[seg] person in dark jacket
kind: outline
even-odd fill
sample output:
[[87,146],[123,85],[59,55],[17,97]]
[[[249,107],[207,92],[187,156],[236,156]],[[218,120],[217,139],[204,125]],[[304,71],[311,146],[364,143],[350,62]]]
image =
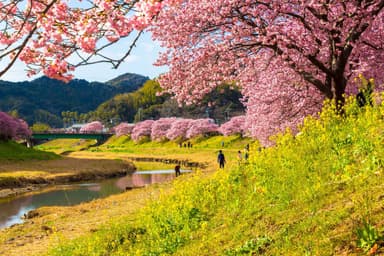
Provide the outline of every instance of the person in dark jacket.
[[217,160],[219,164],[220,169],[221,168],[224,168],[224,166],[226,162],[225,157],[222,151],[223,150],[219,150],[219,152]]
[[178,163],[175,167],[175,173],[176,177],[180,176],[181,172],[180,171],[180,166]]

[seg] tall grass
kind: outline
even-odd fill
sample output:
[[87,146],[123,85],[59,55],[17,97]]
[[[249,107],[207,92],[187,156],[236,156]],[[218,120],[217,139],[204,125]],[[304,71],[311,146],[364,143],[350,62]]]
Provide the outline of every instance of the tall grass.
[[[299,135],[295,136],[288,132],[274,136],[276,145],[259,151],[257,146],[251,147],[251,158],[249,163],[234,167],[230,170],[220,170],[209,176],[203,176],[198,173],[175,180],[172,189],[149,204],[133,220],[128,216],[112,221],[97,232],[72,241],[62,241],[49,251],[50,255],[253,255],[350,255],[362,253],[374,246],[379,252],[384,216],[381,202],[384,195],[382,182],[384,159],[383,135],[384,129],[384,105],[360,108],[351,99],[347,104],[344,116],[337,115],[334,107],[331,103],[327,104],[317,118],[307,118],[301,127]],[[363,238],[361,230],[368,225],[375,235],[368,248],[358,248]]]

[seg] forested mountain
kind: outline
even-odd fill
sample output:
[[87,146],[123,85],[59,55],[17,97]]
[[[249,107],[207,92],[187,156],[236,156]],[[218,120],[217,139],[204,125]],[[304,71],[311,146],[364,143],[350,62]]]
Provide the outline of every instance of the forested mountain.
[[42,77],[32,81],[14,82],[0,81],[0,111],[10,112],[24,119],[30,124],[39,122],[48,124],[53,127],[62,127],[63,123],[61,115],[62,111],[71,111],[81,113],[86,113],[94,110],[102,103],[110,99],[114,96],[118,94],[135,91],[143,85],[149,78],[141,75],[127,73],[105,83],[97,82],[89,82],[85,80],[75,79],[67,83],[45,77]]
[[98,120],[108,125],[113,125],[120,122],[135,122],[148,119],[158,119],[162,117],[167,117],[200,118],[204,118],[208,117],[214,119],[218,123],[223,123],[231,117],[244,114],[244,107],[240,101],[242,96],[238,89],[228,85],[223,85],[217,88],[203,98],[198,105],[180,105],[168,95],[157,96],[157,93],[161,91],[160,85],[156,81],[148,80],[141,88],[134,92],[121,94],[115,96],[109,100],[101,104],[95,111],[87,113],[85,119],[92,120]]

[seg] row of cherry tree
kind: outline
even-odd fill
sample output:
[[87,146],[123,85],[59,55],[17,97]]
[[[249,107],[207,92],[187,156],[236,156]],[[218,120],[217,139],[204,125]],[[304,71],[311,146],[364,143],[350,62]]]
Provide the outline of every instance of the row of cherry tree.
[[[157,141],[162,140],[186,140],[201,135],[205,135],[217,133],[222,134],[226,136],[236,134],[247,135],[247,131],[245,125],[245,116],[238,116],[232,118],[227,122],[219,126],[211,119],[188,119],[171,117],[167,118],[162,118],[158,120],[147,120],[139,122],[135,124],[122,123],[111,129],[117,136],[130,135],[133,140],[138,141],[145,137],[149,137],[153,140]],[[0,141],[15,140],[26,139],[30,137],[32,133],[27,124],[24,120],[16,118],[4,112],[0,112]],[[80,131],[82,133],[93,133],[102,132],[104,128],[103,124],[98,121],[93,121],[82,127]]]
[[240,134],[245,135],[244,125],[245,121],[245,116],[237,116],[239,117],[234,117],[227,122],[220,126],[216,125],[213,120],[208,118],[202,119],[190,119],[170,117],[168,118],[162,118],[158,120],[147,120],[134,124],[122,123],[115,127],[114,130],[117,136],[126,135],[130,135],[133,140],[138,141],[145,137],[149,137],[152,141],[175,140],[183,141],[184,140],[193,138],[202,135],[218,134],[220,133],[224,135]]
[[[221,134],[227,136],[236,134],[247,135],[247,131],[245,128],[245,116],[232,117],[229,121],[219,126],[213,122],[215,121],[209,118],[201,119],[189,119],[172,117],[166,118],[161,118],[157,120],[147,120],[132,124],[123,122],[111,129],[118,137],[124,135],[130,135],[134,141],[139,141],[144,138],[149,138],[154,141],[173,140],[183,141],[200,135]],[[100,132],[104,129],[102,123],[98,121],[94,121],[85,125],[79,132],[86,133]]]
[[31,131],[28,126],[28,125],[24,120],[13,117],[8,114],[4,112],[0,112],[0,141],[17,140],[29,138],[31,135]]

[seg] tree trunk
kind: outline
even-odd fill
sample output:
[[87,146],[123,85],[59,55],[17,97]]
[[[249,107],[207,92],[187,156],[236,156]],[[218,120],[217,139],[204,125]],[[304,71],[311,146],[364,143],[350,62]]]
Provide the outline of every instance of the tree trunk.
[[336,109],[339,114],[344,114],[345,96],[345,94],[346,80],[342,77],[338,79],[334,79],[334,82],[333,89],[334,87],[333,96],[334,101],[335,99]]

